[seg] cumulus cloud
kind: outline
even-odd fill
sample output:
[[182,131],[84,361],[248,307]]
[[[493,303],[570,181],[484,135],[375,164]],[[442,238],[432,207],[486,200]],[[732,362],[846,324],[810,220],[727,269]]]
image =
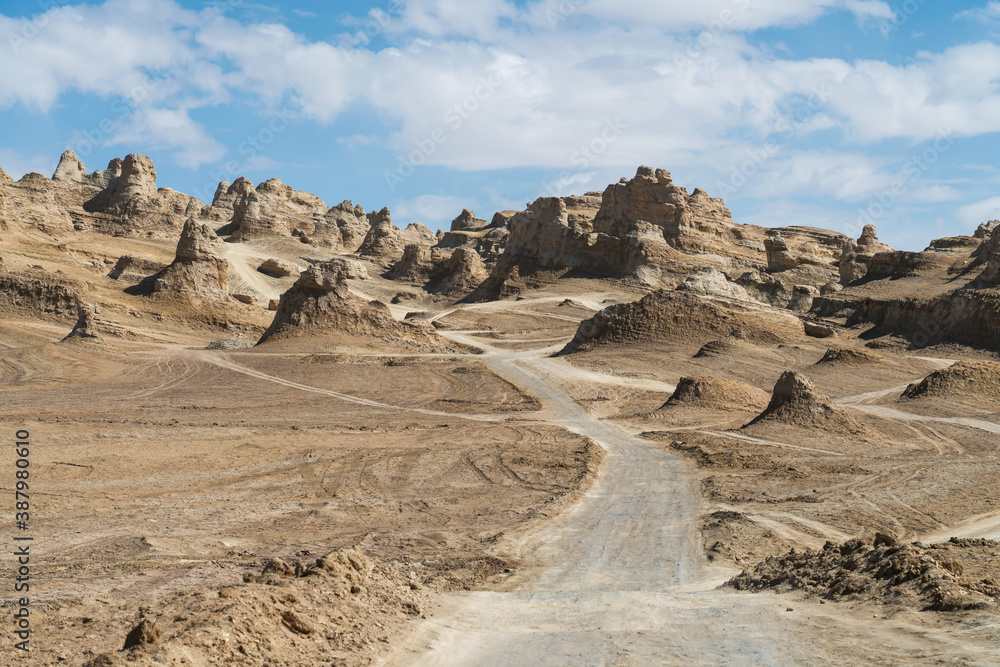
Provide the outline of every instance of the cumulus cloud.
[[117,132],[107,137],[106,144],[110,146],[118,145],[127,147],[139,144],[148,145],[155,149],[172,150],[175,160],[180,166],[194,168],[221,160],[226,155],[226,148],[212,137],[202,125],[192,120],[185,109],[148,108],[139,109],[121,125]]
[[956,211],[956,216],[965,226],[974,226],[986,221],[994,219],[1000,219],[1000,195],[970,204],[959,207]]
[[[781,0],[703,0],[697,3],[684,0],[669,0],[653,3],[643,0],[575,0],[569,4],[578,5],[581,12],[601,19],[645,26],[654,25],[658,28],[673,31],[752,31],[773,26],[792,26],[805,24],[832,10],[846,10],[861,18],[890,18],[895,15],[889,4],[880,0],[800,0],[793,2]],[[548,7],[547,11],[559,12],[566,3],[561,1],[539,3]]]
[[419,222],[434,228],[447,226],[464,208],[474,208],[475,203],[466,198],[461,198],[453,196],[427,194],[413,199],[398,201],[393,208],[393,216],[397,224],[405,225],[414,222]]
[[976,21],[987,20],[993,21],[1000,20],[1000,3],[996,0],[992,0],[983,7],[965,10],[957,14],[956,18],[968,19]]
[[0,164],[5,172],[12,178],[18,180],[27,173],[40,173],[50,177],[55,170],[56,164],[52,157],[40,155],[26,156],[15,150],[0,146]]
[[[405,161],[470,171],[539,166],[564,171],[577,186],[583,176],[633,170],[637,161],[662,165],[687,164],[723,179],[758,147],[836,130],[857,146],[844,152],[788,151],[767,160],[746,193],[771,198],[799,189],[852,202],[867,195],[893,177],[892,171],[855,147],[894,138],[931,142],[943,133],[964,136],[1000,131],[1000,46],[990,43],[963,44],[939,53],[925,53],[902,65],[873,60],[789,59],[754,46],[746,34],[765,27],[802,25],[832,11],[850,12],[861,21],[893,19],[892,6],[879,0],[722,0],[649,2],[645,0],[538,0],[521,6],[509,1],[412,0],[402,5],[392,3],[377,25],[392,45],[376,51],[364,44],[314,42],[278,22],[244,23],[219,9],[187,10],[173,0],[108,0],[104,4],[56,7],[35,20],[0,16],[0,34],[29,35],[7,45],[0,77],[0,108],[16,105],[46,113],[70,91],[129,101],[130,112],[104,141],[117,146],[139,141],[174,152],[178,164],[193,167],[224,158],[227,149],[199,119],[198,110],[237,103],[256,112],[291,111],[299,121],[330,125],[351,108],[373,109],[389,129],[376,138],[355,135],[346,146],[388,145]],[[941,188],[920,195],[942,202],[956,193]]]

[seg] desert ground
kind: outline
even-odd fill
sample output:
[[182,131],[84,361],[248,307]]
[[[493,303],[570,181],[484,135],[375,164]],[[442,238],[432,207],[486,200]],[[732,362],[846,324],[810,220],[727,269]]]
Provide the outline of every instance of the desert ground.
[[[0,639],[3,664],[69,665],[892,664],[1000,664],[1000,457],[1000,371],[987,329],[953,332],[940,322],[920,345],[905,336],[904,307],[874,322],[875,298],[906,304],[913,294],[944,301],[988,290],[988,236],[946,245],[947,256],[878,278],[879,253],[866,255],[867,281],[849,275],[833,290],[829,271],[859,264],[857,246],[832,260],[815,230],[802,229],[799,251],[772,240],[752,282],[719,273],[720,246],[698,250],[660,238],[643,270],[624,277],[586,261],[527,259],[511,250],[530,224],[588,232],[580,219],[607,216],[598,193],[563,203],[554,223],[535,210],[509,220],[510,240],[483,264],[477,251],[434,254],[431,241],[364,253],[401,230],[377,218],[359,250],[272,231],[240,240],[230,215],[202,209],[197,225],[162,220],[115,235],[102,224],[138,224],[152,214],[140,207],[109,218],[74,215],[75,225],[44,224],[51,211],[9,184],[0,302],[0,430],[9,442],[1,485],[13,497],[15,432],[31,432],[31,654],[16,654],[11,632]],[[785,287],[767,276],[798,270],[812,290]],[[270,258],[296,269],[276,277],[257,268]],[[481,250],[487,231],[451,232]],[[57,189],[57,209],[76,211],[69,195]],[[13,582],[17,564],[7,557],[0,578]],[[736,266],[751,246],[747,241],[726,260]],[[722,216],[695,193],[690,206]],[[14,507],[3,507],[11,545]],[[721,245],[733,237],[701,230]],[[5,584],[4,606],[18,604]]]

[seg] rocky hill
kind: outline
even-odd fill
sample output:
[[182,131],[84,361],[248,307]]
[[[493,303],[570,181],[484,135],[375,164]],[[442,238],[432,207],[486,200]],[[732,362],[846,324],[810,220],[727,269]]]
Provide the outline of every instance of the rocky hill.
[[351,277],[349,266],[342,262],[333,261],[313,266],[301,274],[292,287],[281,296],[273,322],[260,339],[259,343],[316,332],[329,331],[350,336],[380,339],[390,344],[444,345],[430,325],[396,321],[386,305],[380,301],[363,299],[351,293],[347,280]]
[[650,287],[674,286],[691,274],[707,268],[721,269],[735,278],[751,270],[780,275],[780,288],[790,294],[798,283],[816,288],[840,281],[838,266],[847,238],[838,233],[802,227],[789,227],[772,230],[734,222],[721,199],[714,199],[699,188],[690,193],[674,184],[668,171],[641,166],[634,178],[610,185],[603,193],[592,192],[579,197],[543,197],[510,219],[511,232],[504,252],[489,278],[473,296],[475,300],[487,300],[520,291],[526,278],[550,271],[560,275],[570,270],[587,275],[627,279]]
[[[112,160],[105,170],[89,172],[73,152],[65,152],[52,177],[29,173],[16,182],[0,171],[0,228],[9,231],[8,250],[23,242],[25,247],[9,257],[6,301],[22,303],[29,294],[40,303],[52,302],[43,292],[58,288],[90,303],[92,288],[121,291],[153,276],[158,290],[198,292],[205,298],[232,296],[252,305],[277,307],[279,296],[290,288],[300,267],[351,254],[366,262],[373,274],[405,284],[417,298],[492,301],[565,278],[605,278],[655,295],[629,311],[601,313],[581,330],[571,348],[656,329],[653,324],[665,316],[677,331],[697,330],[713,336],[702,341],[725,340],[736,322],[749,317],[748,331],[770,332],[780,338],[792,334],[785,317],[771,318],[776,311],[851,327],[867,327],[866,336],[916,348],[945,343],[1000,350],[1000,227],[1000,223],[984,223],[972,235],[936,239],[922,252],[899,252],[880,242],[874,227],[868,225],[856,240],[835,232],[792,226],[769,229],[735,222],[724,202],[697,188],[690,192],[674,183],[668,171],[641,166],[634,177],[582,195],[540,198],[521,211],[499,211],[488,221],[466,208],[438,234],[416,222],[397,227],[388,208],[369,212],[347,200],[330,208],[318,197],[272,178],[255,186],[245,178],[220,183],[210,204],[157,184],[157,171],[150,157],[134,154]],[[78,241],[88,249],[72,257],[94,270],[80,284],[28,259],[40,247],[65,248]],[[86,233],[137,241],[110,258]],[[204,238],[215,234],[214,259],[202,253],[190,222]],[[44,288],[23,271],[33,264],[49,271]],[[674,302],[705,316],[702,323],[680,311],[668,316]],[[296,271],[257,271],[270,258]],[[173,252],[181,237],[197,256],[183,258]],[[56,310],[75,315],[76,305],[67,303]],[[380,298],[393,299],[389,287]]]

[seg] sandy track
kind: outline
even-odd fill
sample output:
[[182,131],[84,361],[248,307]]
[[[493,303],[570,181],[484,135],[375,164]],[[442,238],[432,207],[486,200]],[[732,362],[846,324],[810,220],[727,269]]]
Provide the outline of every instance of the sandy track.
[[234,361],[227,356],[208,352],[191,352],[197,359],[243,375],[278,384],[302,391],[326,395],[343,401],[377,408],[413,412],[436,416],[450,417],[475,421],[496,422],[505,421],[507,417],[499,417],[487,415],[481,415],[454,413],[383,403],[335,391],[310,386],[288,380],[246,367]]
[[[855,617],[799,600],[794,604],[827,610],[809,620],[789,615],[780,596],[744,596],[716,589],[728,574],[708,571],[703,565],[697,531],[700,503],[695,474],[684,461],[582,410],[559,385],[580,382],[579,374],[539,356],[551,350],[507,353],[464,334],[449,333],[454,340],[481,347],[495,372],[548,405],[546,422],[593,439],[609,452],[599,479],[579,504],[508,547],[525,564],[504,591],[449,594],[444,611],[423,624],[384,661],[388,665],[426,665],[690,664],[694,665],[875,664],[917,663],[958,654],[971,658],[970,664],[990,664],[991,648],[970,643],[959,646],[939,632],[901,622],[870,619],[860,626]],[[826,538],[848,537],[829,527],[786,514],[779,517]],[[795,530],[805,541],[820,543],[819,539]],[[981,518],[984,523],[997,521],[993,516]]]
[[[794,663],[805,659],[780,641],[775,612],[758,598],[718,593],[700,593],[709,574],[701,569],[696,530],[700,501],[691,472],[682,460],[583,411],[568,395],[546,380],[563,366],[537,358],[538,352],[505,353],[481,344],[491,356],[488,361],[498,374],[544,401],[553,413],[549,422],[595,440],[610,453],[600,480],[578,505],[514,547],[531,564],[519,574],[512,592],[453,595],[451,612],[428,624],[429,646],[418,640],[389,659],[391,664],[651,664],[780,664],[791,656]],[[474,342],[468,335],[456,335],[455,340]],[[578,380],[574,373],[566,372],[562,380]]]

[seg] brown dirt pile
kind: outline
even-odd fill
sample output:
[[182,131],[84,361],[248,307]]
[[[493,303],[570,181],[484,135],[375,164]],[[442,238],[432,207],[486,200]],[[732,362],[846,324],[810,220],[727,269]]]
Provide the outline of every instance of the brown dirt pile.
[[744,428],[774,422],[838,433],[847,433],[855,435],[863,435],[869,432],[867,428],[843,410],[834,405],[828,397],[818,392],[810,380],[794,371],[786,371],[775,385],[772,397],[767,408]]
[[944,398],[965,397],[993,404],[1000,402],[1000,363],[984,361],[962,361],[948,368],[934,372],[918,383],[910,385],[902,394],[902,399],[913,399],[925,397],[940,397]]
[[794,550],[784,555],[769,558],[727,582],[727,586],[746,591],[776,590],[782,592],[800,590],[832,600],[872,601],[945,611],[992,608],[1000,597],[1000,586],[995,577],[963,577],[966,568],[961,557],[967,553],[975,559],[985,551],[996,553],[1000,543],[983,540],[955,540],[951,543],[926,547],[918,543],[902,545],[889,536],[878,534],[873,543],[856,538],[838,546],[828,542],[821,550],[800,552]]
[[[422,616],[429,603],[428,593],[415,573],[400,565],[370,559],[356,549],[342,549],[310,563],[289,563],[279,559],[268,561],[260,575],[245,574],[243,584],[176,593],[157,600],[146,600],[130,622],[124,614],[114,651],[89,656],[89,664],[126,664],[353,665],[370,664],[388,645],[389,637],[413,618]],[[75,621],[72,604],[55,611],[49,622]]]
[[683,377],[679,382],[675,391],[662,407],[688,406],[720,410],[736,410],[761,411],[768,405],[770,398],[767,393],[755,387],[741,382],[714,377]]
[[576,335],[562,352],[566,353],[590,349],[600,345],[639,342],[674,342],[700,345],[730,334],[735,329],[743,330],[748,341],[771,344],[785,343],[802,337],[802,329],[797,319],[786,313],[754,303],[723,299],[710,299],[682,291],[660,290],[649,294],[636,302],[610,306],[581,323]]
[[850,348],[834,348],[827,351],[817,365],[824,364],[832,364],[853,366],[879,364],[886,361],[885,357],[877,353],[862,349]]

